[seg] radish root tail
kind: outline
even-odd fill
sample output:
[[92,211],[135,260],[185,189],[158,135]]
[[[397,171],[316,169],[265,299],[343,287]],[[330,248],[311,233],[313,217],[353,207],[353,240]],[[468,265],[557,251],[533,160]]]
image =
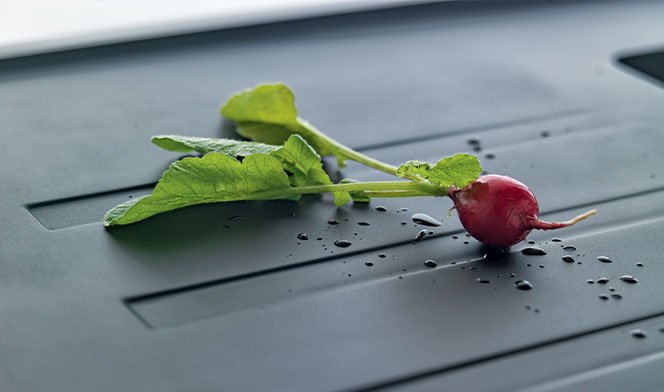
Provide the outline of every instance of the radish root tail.
[[548,222],[537,219],[534,219],[531,223],[531,229],[550,230],[557,229],[571,226],[591,216],[596,214],[597,210],[593,209],[577,216],[570,220],[562,222]]

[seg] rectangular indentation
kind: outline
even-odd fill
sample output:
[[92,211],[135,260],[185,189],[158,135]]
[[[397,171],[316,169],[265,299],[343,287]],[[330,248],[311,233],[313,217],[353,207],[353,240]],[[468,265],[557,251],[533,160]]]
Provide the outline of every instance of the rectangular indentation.
[[[382,151],[391,151],[396,146],[403,151],[411,151],[405,161],[424,152],[419,146],[431,146],[433,141],[438,141],[432,145],[445,144],[451,153],[471,149],[465,142],[467,134],[489,133],[500,130],[500,140],[508,141],[514,138],[521,140],[527,139],[529,130],[535,127],[545,129],[558,129],[573,119],[576,126],[584,131],[594,128],[603,123],[604,119],[599,119],[592,115],[584,114],[579,110],[574,112],[537,118],[523,119],[507,124],[495,124],[481,128],[461,129],[443,134],[429,135],[422,138],[414,138],[410,137],[387,143],[360,148],[361,152],[369,150],[368,155],[380,155]],[[35,203],[26,206],[32,214],[44,227],[50,230],[56,230],[101,221],[106,211],[118,204],[128,200],[132,197],[138,197],[149,194],[155,184],[147,184],[134,187]],[[344,170],[344,174],[353,173],[353,162]],[[371,171],[372,176],[380,176],[379,172]],[[447,154],[446,150],[441,152],[437,150],[436,154]],[[369,170],[364,166],[362,170]]]
[[[332,256],[303,263],[175,288],[128,298],[125,303],[137,317],[150,328],[156,329],[181,325],[194,321],[218,317],[236,312],[260,309],[333,291],[337,288],[347,290],[352,286],[374,286],[393,279],[408,279],[432,271],[421,262],[430,256],[440,262],[437,269],[441,274],[445,268],[456,269],[482,262],[481,257],[468,260],[467,248],[461,247],[451,234],[460,232],[449,233],[432,241],[422,241],[418,245],[414,261],[412,243],[396,243],[389,247],[382,248],[379,253],[388,255],[382,259],[371,250],[366,250],[355,254]],[[565,237],[574,243],[615,233],[638,229],[649,226],[661,226],[664,218],[664,208],[655,208],[635,219],[626,206],[646,209],[662,197],[664,189],[594,204],[601,212],[614,211],[613,215],[603,213],[583,224],[565,230]],[[531,238],[549,238],[550,233],[537,232]],[[577,205],[576,210],[563,211],[573,214],[581,211]],[[518,256],[520,246],[516,246],[512,253]],[[555,257],[556,264],[560,264],[560,257]],[[558,249],[558,243],[550,246]],[[440,249],[445,249],[443,257]]]
[[140,197],[149,194],[154,186],[154,184],[150,184],[140,186],[62,199],[32,204],[26,206],[32,215],[46,228],[50,230],[56,230],[101,221],[105,212],[115,206],[132,198]]
[[656,53],[649,53],[629,56],[620,58],[620,62],[621,62],[644,74],[656,79],[661,82],[664,82],[664,50]]

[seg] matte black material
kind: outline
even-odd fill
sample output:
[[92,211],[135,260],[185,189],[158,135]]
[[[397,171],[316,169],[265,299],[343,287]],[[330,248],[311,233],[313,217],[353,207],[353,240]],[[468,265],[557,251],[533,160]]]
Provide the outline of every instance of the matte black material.
[[[646,388],[664,384],[661,372],[664,318],[664,154],[664,88],[625,64],[657,76],[650,56],[635,57],[664,47],[664,4],[659,2],[505,3],[446,3],[221,31],[0,61],[0,186],[0,391],[137,391],[542,390],[623,390],[630,385]],[[463,150],[478,153],[487,172],[507,174],[527,183],[538,197],[543,219],[562,220],[595,207],[598,215],[574,227],[553,233],[535,232],[530,236],[548,255],[524,256],[519,245],[499,259],[484,259],[485,249],[465,234],[456,218],[445,218],[451,204],[447,198],[384,200],[336,209],[328,196],[306,198],[298,203],[281,201],[199,206],[168,213],[134,225],[107,230],[99,223],[106,210],[121,201],[147,193],[176,155],[153,148],[148,139],[155,132],[227,137],[233,131],[217,114],[219,104],[233,91],[269,80],[283,80],[295,88],[300,114],[334,137],[377,158],[396,164],[409,159],[434,159]],[[418,211],[444,222],[415,245],[412,238],[423,228],[409,220]],[[340,175],[361,179],[386,179],[382,175],[351,163]],[[517,290],[515,280],[530,280],[533,290]],[[475,152],[466,141],[479,138],[483,150]],[[647,331],[645,340],[629,335],[635,327]],[[637,285],[619,280],[625,273],[637,277]],[[351,241],[349,248],[334,247],[337,238]],[[423,265],[428,258],[437,261],[436,269]],[[597,256],[609,256],[613,263],[598,262]],[[586,283],[605,276],[609,283]],[[574,264],[561,260],[571,254]]]

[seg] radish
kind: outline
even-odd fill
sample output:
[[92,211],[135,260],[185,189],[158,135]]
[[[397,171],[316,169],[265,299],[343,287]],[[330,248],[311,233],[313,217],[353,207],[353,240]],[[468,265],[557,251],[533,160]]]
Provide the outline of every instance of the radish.
[[[374,198],[392,198],[434,196],[448,196],[453,200],[462,224],[469,234],[489,247],[506,248],[524,240],[533,229],[551,230],[570,226],[594,214],[595,209],[566,222],[546,222],[538,219],[539,209],[535,196],[524,184],[506,176],[494,175],[480,176],[483,170],[477,156],[461,153],[443,158],[434,163],[417,160],[411,160],[396,166],[372,158],[333,139],[299,116],[292,91],[282,83],[259,85],[234,94],[221,108],[221,114],[236,123],[236,132],[253,142],[246,141],[172,135],[153,136],[153,143],[167,150],[182,153],[200,152],[201,157],[188,157],[173,163],[163,175],[152,194],[125,202],[109,211],[103,219],[106,226],[131,224],[160,213],[192,205],[217,202],[268,200],[298,200],[303,195],[331,192],[335,205],[340,207],[352,200],[356,203],[368,203]],[[397,177],[400,181],[381,181],[361,182],[345,178],[335,184],[323,167],[320,156],[335,156],[341,168],[349,160]],[[493,155],[486,154],[487,159],[495,159]],[[471,139],[475,146],[479,140]]]
[[451,188],[447,194],[453,201],[463,227],[475,238],[487,246],[499,248],[507,248],[524,240],[533,229],[550,230],[568,227],[596,213],[594,209],[565,222],[548,222],[538,219],[539,210],[538,203],[532,191],[524,184],[507,176],[497,175],[483,175],[463,189]]

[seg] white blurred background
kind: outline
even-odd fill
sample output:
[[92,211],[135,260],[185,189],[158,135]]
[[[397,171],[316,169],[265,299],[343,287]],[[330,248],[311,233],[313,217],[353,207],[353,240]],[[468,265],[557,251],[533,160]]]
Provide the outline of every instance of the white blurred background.
[[378,8],[403,4],[431,2],[416,0],[197,0],[193,1],[155,0],[0,0],[0,58],[4,58],[65,49],[78,48],[103,43],[109,43],[235,26],[293,19],[304,17]]

